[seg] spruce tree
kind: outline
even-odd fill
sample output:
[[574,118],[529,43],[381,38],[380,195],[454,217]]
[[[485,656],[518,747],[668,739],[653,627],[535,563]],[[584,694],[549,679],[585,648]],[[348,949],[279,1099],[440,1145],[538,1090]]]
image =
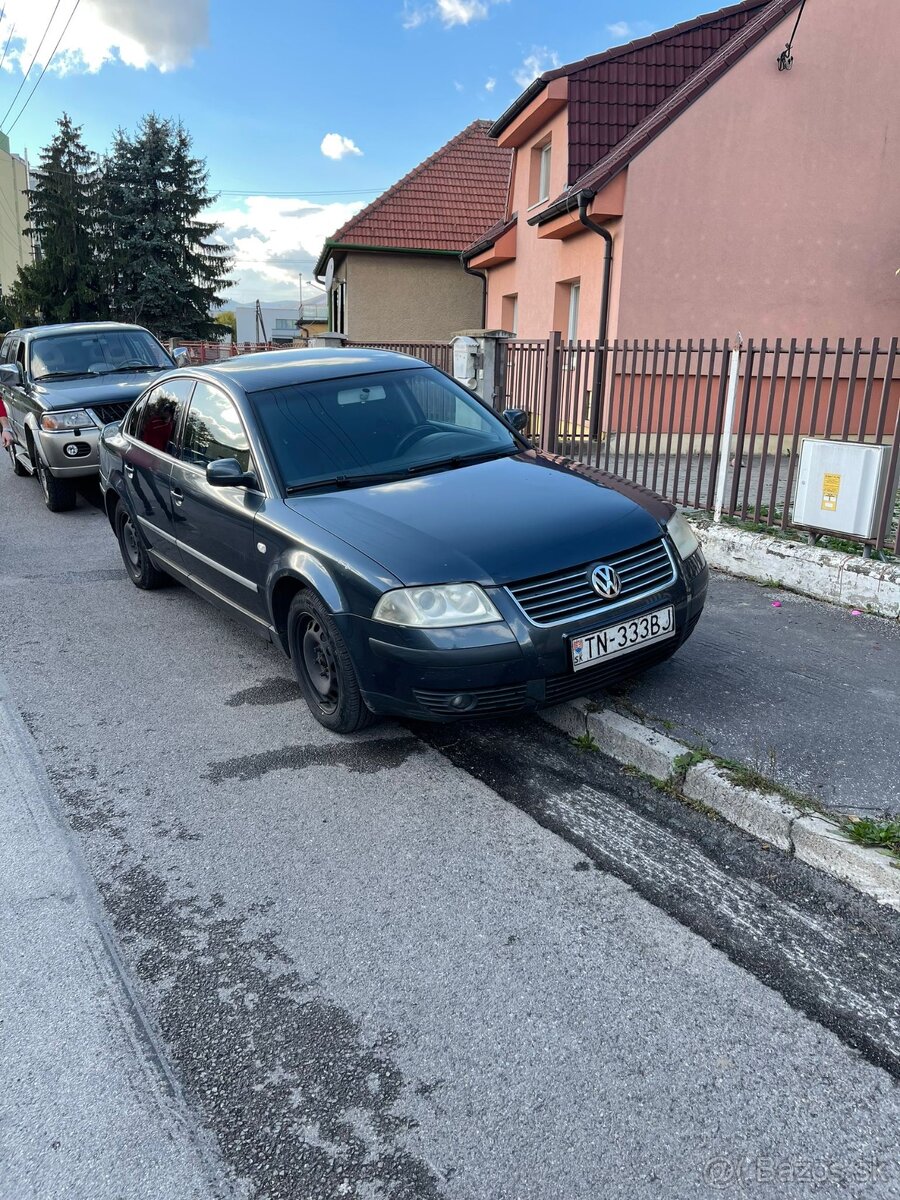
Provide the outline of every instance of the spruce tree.
[[212,242],[220,226],[200,218],[216,198],[208,193],[208,173],[204,160],[193,156],[191,138],[182,126],[151,113],[143,119],[135,136],[118,131],[105,169],[103,209],[107,215],[107,289],[113,314],[117,319],[139,321],[162,338],[209,339],[222,332],[209,312],[223,303],[221,292],[230,282],[227,274],[232,262],[229,247]]
[[48,323],[97,319],[106,315],[105,299],[101,291],[97,234],[97,213],[100,176],[95,158],[83,143],[80,128],[65,113],[58,121],[58,133],[41,152],[39,166],[32,171],[33,187],[29,190],[26,219],[35,247],[35,262],[25,267],[20,266],[15,290],[20,304]]

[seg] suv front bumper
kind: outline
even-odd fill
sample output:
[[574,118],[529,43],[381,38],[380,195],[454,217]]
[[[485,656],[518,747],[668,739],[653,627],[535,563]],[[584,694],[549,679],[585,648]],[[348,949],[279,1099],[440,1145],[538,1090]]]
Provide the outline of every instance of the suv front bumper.
[[57,431],[37,430],[35,434],[43,460],[53,475],[59,477],[79,477],[97,474],[99,470],[99,441],[101,430],[93,426],[73,430]]

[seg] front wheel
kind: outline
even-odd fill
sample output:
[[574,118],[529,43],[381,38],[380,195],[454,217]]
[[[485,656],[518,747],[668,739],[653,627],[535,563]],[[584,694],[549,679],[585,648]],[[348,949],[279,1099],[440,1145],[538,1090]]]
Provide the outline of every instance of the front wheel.
[[120,501],[115,514],[115,528],[123,561],[130,577],[135,586],[143,590],[151,590],[159,587],[166,582],[168,577],[153,564],[149,557],[143,540],[131,515]]
[[71,481],[57,478],[51,474],[50,470],[44,462],[36,445],[32,443],[30,452],[33,464],[40,483],[46,505],[51,512],[57,513],[69,511],[75,508],[77,501],[77,494],[74,486]]
[[294,597],[288,614],[288,641],[294,672],[312,714],[323,726],[337,733],[350,734],[362,729],[374,719],[362,698],[349,650],[328,609],[314,592],[304,589]]

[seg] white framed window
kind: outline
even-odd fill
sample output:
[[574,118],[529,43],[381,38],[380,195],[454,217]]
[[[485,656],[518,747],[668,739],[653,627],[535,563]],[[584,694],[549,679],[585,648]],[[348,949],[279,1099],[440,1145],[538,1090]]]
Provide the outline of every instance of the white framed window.
[[567,328],[567,340],[574,343],[578,337],[578,325],[580,294],[580,282],[573,282],[569,287],[568,321]]
[[537,202],[542,202],[548,199],[550,195],[551,144],[549,142],[540,148],[539,167],[539,178]]

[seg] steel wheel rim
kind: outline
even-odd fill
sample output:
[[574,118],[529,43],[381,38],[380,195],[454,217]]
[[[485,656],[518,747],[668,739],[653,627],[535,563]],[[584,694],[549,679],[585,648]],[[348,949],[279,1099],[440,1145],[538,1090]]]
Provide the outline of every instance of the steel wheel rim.
[[306,620],[301,632],[300,645],[304,672],[310,684],[317,702],[322,710],[327,713],[333,713],[338,707],[340,692],[334,648],[327,631],[318,619],[310,615]]
[[141,567],[141,550],[133,524],[129,516],[123,523],[123,542],[128,562],[135,572],[139,572]]
[[38,456],[37,461],[36,470],[45,499],[49,501],[50,497],[49,492],[49,487],[46,476],[46,467]]

